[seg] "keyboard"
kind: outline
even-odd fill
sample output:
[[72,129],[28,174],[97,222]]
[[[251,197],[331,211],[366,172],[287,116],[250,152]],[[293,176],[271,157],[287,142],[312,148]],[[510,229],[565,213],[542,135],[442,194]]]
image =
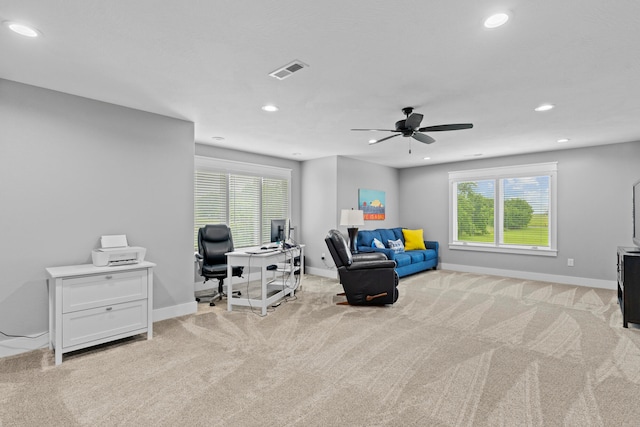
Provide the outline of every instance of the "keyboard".
[[270,243],[266,243],[261,246],[262,251],[263,250],[268,249],[277,249],[279,248],[279,244],[274,242]]
[[250,254],[265,254],[275,252],[276,252],[279,250],[276,246],[276,248],[265,249],[261,249],[248,251],[245,253]]

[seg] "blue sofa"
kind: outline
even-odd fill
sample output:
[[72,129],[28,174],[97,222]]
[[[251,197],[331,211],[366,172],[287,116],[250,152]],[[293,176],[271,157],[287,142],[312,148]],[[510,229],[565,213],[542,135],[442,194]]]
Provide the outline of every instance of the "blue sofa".
[[358,232],[357,239],[357,247],[359,252],[381,252],[385,254],[389,260],[396,260],[396,271],[399,277],[403,277],[412,274],[430,269],[436,269],[438,262],[438,252],[439,244],[435,241],[425,241],[426,250],[413,250],[397,253],[393,250],[387,247],[383,248],[377,248],[372,246],[374,237],[387,246],[388,240],[400,240],[405,244],[402,227],[388,229],[362,230]]

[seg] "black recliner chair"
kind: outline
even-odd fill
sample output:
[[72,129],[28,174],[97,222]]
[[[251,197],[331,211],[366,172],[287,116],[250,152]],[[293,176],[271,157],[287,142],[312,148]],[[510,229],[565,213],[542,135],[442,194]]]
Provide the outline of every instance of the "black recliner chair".
[[344,237],[339,231],[334,229],[329,231],[325,239],[327,245],[338,271],[339,277],[347,298],[347,302],[338,304],[363,305],[381,305],[392,304],[398,300],[398,276],[395,270],[396,265],[395,261],[387,259],[385,254],[377,252],[352,254]]
[[[214,306],[214,299],[218,296],[220,300],[225,294],[223,292],[223,282],[227,275],[227,260],[225,254],[234,250],[232,235],[230,228],[225,224],[217,224],[213,225],[207,225],[199,229],[198,236],[198,254],[195,255],[200,265],[200,275],[205,278],[205,282],[210,279],[218,279],[218,290],[217,294],[211,295],[210,305]],[[243,267],[232,267],[232,276],[241,277],[243,272]],[[240,292],[235,291],[232,293],[240,295]],[[195,299],[199,302],[202,296]]]

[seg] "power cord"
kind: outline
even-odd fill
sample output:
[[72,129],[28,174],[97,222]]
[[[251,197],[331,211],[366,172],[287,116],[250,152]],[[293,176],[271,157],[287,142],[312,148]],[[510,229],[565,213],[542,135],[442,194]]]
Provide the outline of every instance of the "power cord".
[[334,270],[336,269],[335,265],[331,265],[327,264],[326,259],[325,257],[322,257],[322,261],[325,266],[326,267],[330,270]]
[[[267,307],[267,313],[274,312],[276,307],[278,307],[284,302],[295,301],[297,298],[295,291],[298,287],[301,279],[295,275],[295,258],[293,254],[293,250],[299,247],[294,241],[294,245],[289,245],[289,247],[283,247],[281,251],[285,256],[285,265],[288,264],[292,267],[288,272],[286,267],[282,269],[282,291],[284,295],[288,289],[293,291],[293,297],[289,296],[286,296],[281,300]],[[249,290],[250,286],[250,278],[251,262],[254,254],[250,254],[246,267],[249,272],[247,275],[246,286],[246,297],[251,312],[260,317],[264,317],[267,316],[257,312],[257,309],[252,306]],[[294,283],[293,288],[287,285],[290,281],[292,274],[294,277]]]
[[[283,299],[284,302],[294,301],[298,299],[297,295],[295,293],[299,286],[301,281],[300,274],[296,275],[296,271],[299,271],[301,275],[301,267],[300,265],[296,266],[295,260],[295,256],[292,250],[300,248],[296,245],[289,248],[289,265],[291,265],[291,268],[285,280],[285,275],[286,271],[283,272],[283,293],[287,290],[293,291],[289,296],[285,296]],[[293,288],[287,285],[291,280],[293,274]],[[304,260],[300,258],[300,263],[304,262]],[[296,269],[296,267],[300,267],[300,268]]]
[[[247,274],[246,289],[247,301],[249,305],[250,311],[254,314],[260,317],[264,317],[267,316],[257,312],[252,305],[249,291],[250,279],[249,279],[251,267],[251,261],[253,257],[253,254],[250,254],[248,262],[247,269],[249,270],[249,274]],[[269,309],[269,307],[267,307],[267,313],[275,311],[275,309],[273,308]]]
[[48,331],[46,331],[34,336],[18,335],[8,334],[2,331],[0,331],[0,335],[1,334],[6,337],[13,338],[20,338],[35,339],[40,337],[48,333]]

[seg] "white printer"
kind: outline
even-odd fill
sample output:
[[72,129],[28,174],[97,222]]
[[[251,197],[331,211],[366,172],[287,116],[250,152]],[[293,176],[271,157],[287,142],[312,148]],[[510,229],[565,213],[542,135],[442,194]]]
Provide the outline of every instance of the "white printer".
[[113,266],[140,263],[145,259],[146,249],[141,247],[128,246],[126,235],[105,235],[101,237],[101,248],[92,250],[92,261],[94,266]]

